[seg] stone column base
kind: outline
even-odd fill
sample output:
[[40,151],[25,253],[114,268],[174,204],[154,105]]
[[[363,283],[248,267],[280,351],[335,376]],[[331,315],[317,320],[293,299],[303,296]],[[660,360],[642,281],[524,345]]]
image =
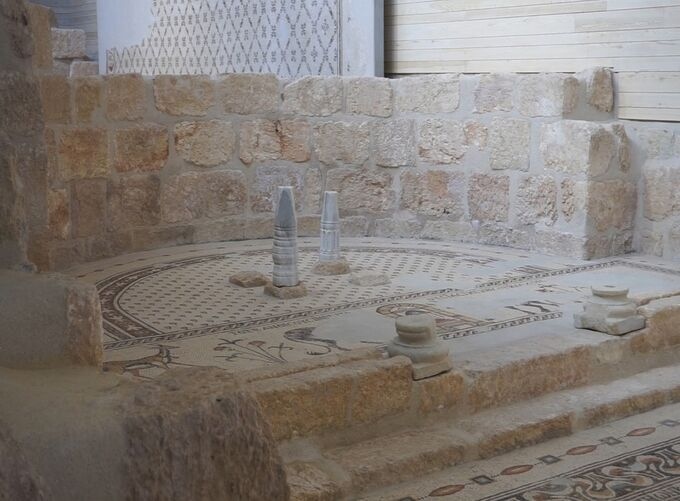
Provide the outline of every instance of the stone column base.
[[350,267],[348,262],[343,258],[337,260],[327,261],[318,261],[312,269],[312,273],[319,275],[326,276],[348,274],[350,271]]
[[270,282],[265,285],[264,290],[265,294],[284,300],[298,298],[307,296],[307,291],[302,281],[297,286],[285,286],[279,287]]

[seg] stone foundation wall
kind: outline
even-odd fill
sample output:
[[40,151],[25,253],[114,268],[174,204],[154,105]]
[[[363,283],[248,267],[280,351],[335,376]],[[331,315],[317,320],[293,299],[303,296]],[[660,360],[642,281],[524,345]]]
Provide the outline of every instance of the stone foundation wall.
[[496,244],[589,258],[630,251],[636,202],[636,179],[628,160],[628,142],[624,128],[612,122],[613,85],[608,70],[580,74],[494,75],[431,75],[396,79],[368,78],[307,77],[290,83],[270,75],[162,76],[147,80],[136,74],[72,78],[46,74],[40,80],[51,160],[48,201],[52,234],[49,263],[52,269],[127,252],[178,244],[272,236],[272,196],[278,184],[295,186],[301,235],[316,235],[322,190],[338,190],[343,234],[445,239]]

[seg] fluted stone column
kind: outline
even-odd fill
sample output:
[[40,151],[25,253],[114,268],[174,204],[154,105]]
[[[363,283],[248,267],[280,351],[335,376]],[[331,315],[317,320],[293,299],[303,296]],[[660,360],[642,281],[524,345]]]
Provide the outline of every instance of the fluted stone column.
[[313,272],[320,275],[337,275],[349,273],[350,269],[346,260],[341,256],[340,249],[340,222],[337,198],[337,192],[333,191],[325,191],[324,193],[321,219],[320,224],[320,243],[319,262],[313,267]]

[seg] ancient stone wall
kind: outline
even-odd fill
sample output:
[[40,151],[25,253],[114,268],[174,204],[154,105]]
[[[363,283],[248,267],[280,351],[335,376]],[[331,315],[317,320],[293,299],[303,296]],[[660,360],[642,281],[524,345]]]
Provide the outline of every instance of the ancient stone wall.
[[49,192],[50,221],[55,237],[51,243],[50,264],[55,268],[121,253],[176,244],[272,236],[272,197],[277,184],[295,185],[302,235],[316,235],[321,194],[324,189],[339,190],[343,234],[448,239],[495,244],[587,257],[617,254],[631,249],[636,190],[627,159],[627,140],[624,129],[611,122],[612,91],[610,75],[604,71],[574,76],[561,74],[517,75],[434,75],[396,79],[311,77],[287,83],[271,75],[181,76],[159,76],[152,80],[134,74],[69,79],[54,75],[41,78],[53,165]]

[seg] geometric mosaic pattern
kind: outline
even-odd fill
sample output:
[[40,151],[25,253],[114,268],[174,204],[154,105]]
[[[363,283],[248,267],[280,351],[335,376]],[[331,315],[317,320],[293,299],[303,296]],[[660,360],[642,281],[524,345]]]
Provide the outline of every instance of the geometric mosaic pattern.
[[284,78],[295,78],[307,75],[339,75],[340,55],[339,0],[154,0],[152,10],[154,21],[150,35],[139,45],[108,49],[106,55],[108,73],[141,73],[145,75],[178,74],[272,73]]

